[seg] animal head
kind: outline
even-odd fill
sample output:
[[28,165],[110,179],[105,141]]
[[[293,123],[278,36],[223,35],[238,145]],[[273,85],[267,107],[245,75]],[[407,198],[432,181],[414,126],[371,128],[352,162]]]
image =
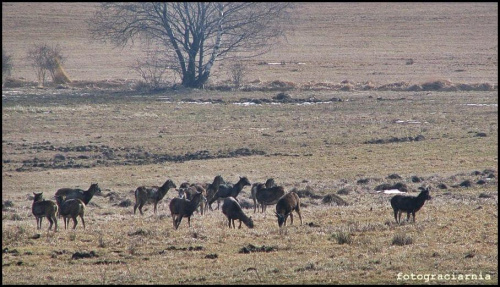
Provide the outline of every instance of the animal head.
[[276,215],[278,219],[278,223],[279,227],[282,227],[283,223],[284,225],[285,217],[283,215],[279,214],[276,211],[275,214]]
[[57,203],[60,204],[65,200],[62,199],[64,199],[62,195],[55,195],[54,198],[55,198]]
[[187,188],[190,186],[189,182],[183,182],[179,187],[180,189]]
[[185,198],[186,196],[186,188],[182,188],[182,187],[178,189],[178,197],[181,198]]
[[90,190],[94,192],[94,194],[99,194],[101,193],[101,189],[99,188],[98,183],[92,183],[90,187]]
[[224,180],[221,175],[217,175],[214,179],[214,182],[212,182],[216,185],[226,184],[226,182]]
[[169,179],[166,183],[167,188],[176,188],[176,187],[175,183],[171,180]]
[[250,186],[251,184],[248,179],[247,177],[240,177],[240,182],[244,183],[243,184],[243,186],[248,186],[246,185]]
[[254,223],[252,217],[250,216],[248,220],[248,222],[247,226],[250,228],[254,228]]
[[422,186],[424,187],[419,187],[420,191],[421,189],[421,194],[418,196],[422,196],[424,199],[425,200],[431,200],[431,197],[429,193],[430,193],[430,186]]
[[275,182],[273,178],[269,178],[265,183],[266,188],[270,188],[274,186],[275,186]]
[[34,196],[34,202],[42,201],[43,199],[43,192],[39,193],[37,193],[33,192]]

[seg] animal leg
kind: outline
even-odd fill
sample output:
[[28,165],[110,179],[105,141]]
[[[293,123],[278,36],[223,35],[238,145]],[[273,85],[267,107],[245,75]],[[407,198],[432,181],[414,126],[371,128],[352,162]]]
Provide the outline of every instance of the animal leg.
[[293,214],[294,213],[290,212],[290,218],[291,222],[290,225],[293,225]]
[[48,230],[52,230],[51,229],[53,225],[53,221],[51,217],[49,216],[47,216],[48,221],[49,219],[50,224]]
[[174,229],[177,229],[176,222],[176,218],[174,214],[172,212],[172,216],[173,224]]
[[394,217],[397,224],[398,222],[398,217],[397,219],[398,210],[396,209],[394,209]]
[[297,209],[296,212],[298,213],[300,221],[301,226],[302,224],[302,219],[301,214],[299,209]]
[[84,229],[85,229],[85,224],[84,220],[83,215],[80,215],[80,219],[81,218]]
[[73,228],[74,229],[76,229],[77,221],[76,216],[74,217],[72,217],[73,223],[74,223]]
[[57,231],[58,227],[57,222],[57,218],[54,214],[52,217],[54,222],[55,222],[55,227],[54,231]]
[[178,227],[179,227],[183,217],[179,215],[177,218],[177,222],[176,229],[178,229]]

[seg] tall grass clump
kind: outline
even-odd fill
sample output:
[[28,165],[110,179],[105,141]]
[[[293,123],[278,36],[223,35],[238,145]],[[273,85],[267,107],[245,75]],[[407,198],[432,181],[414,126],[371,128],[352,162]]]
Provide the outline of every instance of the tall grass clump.
[[351,234],[347,231],[341,231],[334,233],[333,233],[328,240],[335,241],[339,244],[351,244],[353,241]]
[[409,245],[413,244],[413,239],[405,234],[406,233],[401,233],[395,235],[392,240],[392,245],[399,245],[397,246]]

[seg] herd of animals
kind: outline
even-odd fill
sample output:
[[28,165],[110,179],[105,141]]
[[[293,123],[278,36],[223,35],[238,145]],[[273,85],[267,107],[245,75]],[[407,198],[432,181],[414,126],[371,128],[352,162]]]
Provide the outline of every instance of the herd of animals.
[[[199,184],[201,183],[191,184],[187,182],[181,184],[178,189],[179,196],[172,199],[169,204],[174,229],[178,229],[182,219],[187,217],[189,228],[191,217],[197,209],[201,214],[213,209],[211,205],[216,201],[218,210],[222,201],[222,213],[227,217],[229,228],[236,228],[234,221],[239,219],[239,229],[243,223],[249,228],[254,228],[253,219],[245,214],[237,199],[239,194],[245,186],[251,186],[251,197],[254,202],[254,214],[259,206],[264,213],[268,205],[275,205],[275,213],[279,227],[285,226],[288,216],[293,225],[293,211],[297,212],[302,225],[302,218],[300,210],[300,198],[295,192],[291,191],[285,194],[284,188],[275,184],[274,179],[270,178],[264,183],[256,183],[252,185],[247,177],[240,177],[239,181],[235,184],[226,183],[221,175],[217,175],[211,183]],[[54,197],[56,202],[44,199],[43,193],[34,193],[32,212],[36,219],[37,229],[41,229],[42,218],[46,217],[50,223],[49,230],[55,225],[54,231],[57,231],[57,214],[64,219],[65,230],[69,224],[69,219],[73,219],[73,230],[78,224],[77,216],[81,218],[84,230],[85,226],[84,217],[86,206],[95,194],[101,192],[97,183],[92,183],[88,190],[65,188],[58,189]],[[412,214],[415,223],[415,213],[420,210],[426,201],[431,199],[429,193],[430,187],[421,187],[421,193],[416,197],[412,196],[396,195],[391,198],[390,202],[394,212],[394,217],[397,223],[401,223],[401,216],[403,212],[407,213],[407,222]],[[157,211],[157,205],[165,196],[170,189],[178,188],[173,181],[169,179],[161,186],[140,186],[134,191],[135,196],[134,215],[139,208],[140,215],[144,215],[142,209],[145,204],[153,204],[155,215]]]

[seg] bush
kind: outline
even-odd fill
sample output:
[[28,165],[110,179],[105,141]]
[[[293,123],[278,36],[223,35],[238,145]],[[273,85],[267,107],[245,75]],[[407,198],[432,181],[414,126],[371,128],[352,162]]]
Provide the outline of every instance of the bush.
[[137,60],[135,65],[131,67],[132,69],[140,75],[143,81],[139,82],[136,87],[136,90],[143,90],[156,91],[161,89],[165,85],[165,81],[164,76],[168,70],[175,70],[167,64],[170,63],[165,59],[161,59],[161,51],[156,50],[148,51],[145,60]]
[[232,83],[237,87],[240,87],[247,71],[247,66],[240,62],[235,62],[237,63],[232,64],[229,69],[231,76]]
[[47,44],[34,44],[28,51],[27,57],[35,71],[37,75],[39,85],[45,86],[46,80],[47,72],[49,72],[53,80],[56,78],[56,72],[60,66],[60,64],[64,62],[64,58],[61,52],[61,49],[59,45],[54,46],[50,46]]

